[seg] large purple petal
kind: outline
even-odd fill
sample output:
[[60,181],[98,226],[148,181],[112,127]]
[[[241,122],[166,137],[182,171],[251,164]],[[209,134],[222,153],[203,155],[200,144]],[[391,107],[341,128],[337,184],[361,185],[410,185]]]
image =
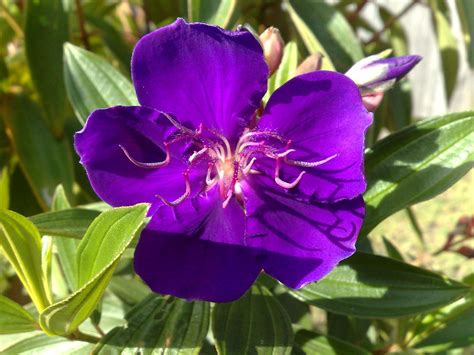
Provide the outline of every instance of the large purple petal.
[[242,296],[255,280],[261,270],[254,251],[244,245],[244,213],[238,204],[233,199],[226,208],[222,208],[222,201],[218,195],[218,189],[214,188],[208,195],[189,199],[173,209],[166,206],[160,207],[141,236],[135,254],[134,262],[135,270],[154,292],[171,295],[192,300],[196,299],[217,302],[226,302],[235,300]]
[[[165,167],[157,169],[147,169],[136,166],[125,154],[120,146],[124,147],[133,159],[143,162],[156,162],[163,161],[165,157],[163,142],[172,135],[176,133],[176,128],[159,112],[152,109],[141,107],[128,107],[118,106],[107,109],[96,110],[92,113],[83,129],[75,135],[75,143],[76,149],[86,170],[93,189],[101,199],[113,206],[131,205],[142,202],[154,203],[160,201],[155,195],[160,194],[164,197],[173,200],[183,194],[185,190],[185,181],[182,174],[187,169],[187,164],[179,154],[179,149],[174,148],[170,163]],[[191,185],[199,190],[200,184],[204,179],[206,171],[205,167],[197,166],[190,175]]]
[[161,28],[143,37],[135,47],[132,60],[132,76],[140,104],[172,114],[185,124],[195,127],[202,123],[207,127],[217,129],[231,141],[235,141],[243,127],[247,125],[265,92],[268,73],[261,46],[251,33],[245,30],[239,30],[234,32],[226,31],[218,27],[199,23],[188,24],[183,19],[179,19],[172,24]]
[[259,124],[260,129],[275,131],[286,139],[291,139],[290,148],[297,150],[287,155],[289,159],[308,162],[320,161],[332,157],[328,162],[313,168],[289,167],[283,168],[282,177],[290,182],[303,170],[307,171],[298,186],[292,190],[306,197],[312,197],[317,201],[326,201],[333,202],[343,199],[353,198],[364,192],[366,187],[363,168],[364,134],[371,122],[372,116],[364,107],[358,88],[351,80],[340,73],[317,71],[296,77],[286,83],[271,96]]
[[359,231],[362,225],[364,216],[364,203],[361,196],[351,200],[346,200],[333,203],[314,203],[297,201],[287,194],[267,186],[270,182],[268,178],[255,176],[252,180],[243,184],[247,214],[246,240],[248,245],[260,251],[263,270],[289,287],[299,288],[310,282],[318,281],[327,274],[342,260],[352,255]]

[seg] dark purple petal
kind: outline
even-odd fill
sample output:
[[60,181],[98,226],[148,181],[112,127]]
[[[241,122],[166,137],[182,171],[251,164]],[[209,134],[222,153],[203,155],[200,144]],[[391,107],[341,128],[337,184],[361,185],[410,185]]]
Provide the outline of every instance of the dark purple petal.
[[310,282],[318,281],[327,274],[342,260],[352,255],[355,251],[354,246],[364,218],[364,203],[361,195],[352,200],[345,200],[335,203],[313,203],[297,201],[287,194],[267,186],[272,183],[268,178],[258,177],[243,185],[246,202],[247,217],[246,238],[248,245],[259,250],[261,254],[261,260],[264,271],[286,285],[293,288],[299,288]]
[[381,65],[387,66],[386,72],[384,76],[379,81],[385,81],[393,79],[400,79],[406,75],[416,64],[422,60],[422,57],[417,55],[408,55],[406,56],[395,57],[389,58],[381,59],[369,64],[368,67],[374,66]]
[[[372,119],[372,115],[365,109],[357,86],[347,77],[339,73],[318,71],[299,76],[289,81],[273,93],[269,100],[259,124],[260,129],[275,131],[286,139],[292,139],[289,148],[297,150],[287,155],[289,159],[307,162],[314,162],[333,157],[331,160],[317,167],[307,168],[284,166],[280,176],[287,181],[293,181],[303,169],[306,173],[299,184],[290,191],[306,198],[311,197],[320,202],[354,198],[364,192],[366,187],[363,170],[364,134]],[[274,164],[267,161],[259,165],[269,174],[273,174],[269,164]]]
[[206,197],[202,196],[187,200],[173,209],[166,206],[160,207],[141,236],[135,254],[134,262],[135,270],[154,292],[171,295],[192,300],[196,299],[217,302],[226,302],[235,300],[242,296],[255,280],[261,270],[254,251],[244,245],[244,232],[245,220],[243,211],[233,198],[226,209],[222,208],[222,201],[218,195],[218,189],[214,188]]
[[135,47],[132,60],[132,76],[139,101],[142,105],[175,115],[182,123],[197,128],[201,122],[208,128],[218,129],[231,141],[235,141],[243,127],[247,125],[265,92],[268,73],[268,68],[264,60],[262,48],[253,35],[245,30],[230,32],[217,27],[199,23],[187,24],[183,19],[179,19],[172,24],[161,28],[143,37]]
[[[159,112],[152,109],[141,107],[126,107],[119,106],[106,109],[97,110],[92,113],[83,129],[75,135],[75,143],[76,149],[86,170],[93,189],[101,199],[113,206],[131,205],[142,202],[154,203],[160,201],[155,195],[160,194],[169,199],[173,200],[182,195],[185,190],[185,181],[182,173],[186,170],[187,165],[177,148],[173,149],[170,163],[165,167],[157,169],[147,169],[139,167],[132,163],[119,146],[124,147],[134,159],[143,162],[159,162],[165,159],[163,142],[176,132],[176,128]],[[202,171],[201,166],[197,166],[190,175],[191,185],[198,189],[206,174],[206,165]]]

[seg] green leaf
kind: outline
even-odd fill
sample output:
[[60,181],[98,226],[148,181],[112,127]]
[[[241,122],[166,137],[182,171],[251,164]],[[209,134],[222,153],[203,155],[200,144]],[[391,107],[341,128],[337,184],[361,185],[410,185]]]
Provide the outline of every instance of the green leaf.
[[35,320],[31,314],[18,304],[4,296],[0,295],[0,334],[8,334],[26,332],[37,330],[37,326]]
[[457,80],[457,76],[459,64],[459,55],[457,47],[457,41],[448,20],[438,7],[438,0],[431,0],[430,4],[432,11],[433,22],[436,31],[438,46],[441,52],[441,58],[444,77],[446,95],[448,102],[455,87]]
[[66,114],[66,98],[64,85],[63,72],[57,69],[62,68],[63,58],[63,54],[62,49],[63,45],[68,39],[69,32],[68,23],[68,15],[63,7],[63,0],[50,0],[46,1],[28,0],[26,4],[25,37],[25,48],[32,79],[38,92],[45,110],[47,122],[56,136],[61,136]]
[[444,327],[440,326],[441,329],[432,333],[425,339],[415,346],[416,349],[421,349],[425,352],[436,353],[451,349],[466,347],[474,344],[474,304],[471,304],[471,309],[467,310],[458,317],[445,324]]
[[[286,0],[290,14],[301,35],[300,25],[296,22],[292,12],[293,10],[309,29],[325,49],[338,71],[343,72],[347,71],[356,61],[361,60],[364,56],[361,45],[344,16],[333,7],[325,2],[317,0]],[[311,45],[307,48],[311,52],[318,50]],[[316,43],[313,38],[311,42]]]
[[267,101],[272,93],[282,85],[289,80],[295,75],[298,64],[298,50],[296,42],[288,42],[285,46],[283,55],[281,63],[278,69],[273,76],[269,79],[267,92],[264,99],[265,103]]
[[334,313],[364,318],[390,318],[408,316],[422,313],[450,303],[466,294],[470,288],[464,285],[423,269],[388,258],[371,254],[358,253],[340,264],[327,276],[319,282],[310,284],[299,290],[290,290],[291,294],[303,301]]
[[368,187],[364,197],[366,204],[366,214],[365,223],[362,235],[367,234],[380,222],[394,213],[413,204],[427,200],[441,193],[451,186],[470,170],[473,165],[474,149],[474,112],[462,112],[422,121],[387,137],[379,142],[370,150],[366,154],[365,162],[366,178],[368,182]]
[[290,4],[288,1],[286,4],[289,15],[305,45],[310,54],[317,53],[321,53],[324,57],[322,61],[322,68],[320,69],[334,71],[336,70],[332,61],[330,57],[318,39],[308,26]]
[[202,22],[217,25],[221,27],[226,28],[229,24],[238,1],[236,0],[182,0],[182,8],[185,16],[189,22]]
[[64,300],[54,304],[43,311],[40,316],[40,324],[45,331],[60,335],[67,335],[77,330],[78,326],[89,317],[96,307],[102,296],[122,254],[130,243],[138,234],[144,226],[145,218],[149,207],[146,203],[130,207],[117,208],[103,213],[94,220],[78,247],[76,260],[78,273],[77,278],[77,291]]
[[337,338],[320,334],[307,330],[299,330],[295,336],[295,346],[300,349],[306,354],[331,355],[347,354],[356,355],[369,355],[371,353],[350,343]]
[[285,310],[266,288],[261,285],[255,284],[242,298],[234,302],[216,304],[213,310],[212,319],[212,325],[218,353],[222,355],[231,354],[290,354],[293,342],[293,333],[290,319]]
[[89,343],[80,341],[71,341],[71,340],[56,336],[52,337],[45,334],[35,334],[30,337],[20,340],[5,348],[1,349],[3,354],[33,354],[42,355],[59,354],[78,355],[89,354],[92,349],[93,345]]
[[90,113],[95,109],[119,105],[132,106],[138,104],[133,86],[122,74],[104,59],[94,54],[69,43],[64,44],[64,68],[66,88],[69,98],[77,117],[83,125]]
[[132,353],[149,354],[153,353],[168,354],[198,354],[209,328],[210,303],[206,302],[188,302],[180,299],[151,295],[141,302],[126,315],[127,325],[123,327],[119,327],[114,329],[104,337],[94,350],[93,354],[111,354]]
[[41,311],[51,303],[51,297],[47,282],[42,272],[41,263],[41,238],[39,233],[35,226],[26,218],[12,211],[0,211],[0,246],[6,257],[14,268],[17,275],[21,281],[38,310]]
[[116,276],[112,278],[110,283],[109,288],[113,293],[125,303],[130,305],[134,305],[142,301],[145,297],[149,295],[151,291],[145,284],[139,280],[135,278],[127,278],[123,276]]
[[125,41],[122,34],[123,30],[121,27],[117,28],[113,25],[104,19],[96,16],[87,16],[86,18],[88,22],[94,25],[98,29],[101,36],[103,40],[112,53],[119,61],[121,65],[126,71],[127,73],[130,72],[132,49],[130,45]]
[[38,201],[43,209],[49,209],[57,185],[63,184],[67,192],[71,194],[74,176],[71,151],[66,138],[58,139],[54,138],[42,119],[41,110],[25,96],[0,96],[0,114],[5,117],[7,126],[10,131],[13,144],[20,161],[20,165]]
[[58,237],[66,237],[80,239],[83,237],[88,228],[95,218],[99,215],[98,211],[86,209],[75,208],[53,212],[42,213],[29,218],[36,226],[42,235],[48,235]]
[[0,171],[0,210],[4,210],[9,208],[10,200],[10,181],[9,170],[7,166],[4,166]]
[[466,53],[467,51],[469,65],[471,69],[474,68],[474,3],[470,0],[457,0],[456,3],[459,15],[461,22],[463,32],[466,45]]
[[[56,247],[59,264],[67,284],[69,291],[74,291],[77,277],[77,272],[75,260],[77,247],[78,247],[78,241],[68,238],[54,238],[54,244]],[[53,202],[52,211],[58,211],[68,209],[71,207],[62,185],[59,185],[54,195]]]
[[383,236],[382,235],[382,239],[388,256],[394,259],[399,261],[404,262],[403,256],[402,255],[396,247],[390,240]]

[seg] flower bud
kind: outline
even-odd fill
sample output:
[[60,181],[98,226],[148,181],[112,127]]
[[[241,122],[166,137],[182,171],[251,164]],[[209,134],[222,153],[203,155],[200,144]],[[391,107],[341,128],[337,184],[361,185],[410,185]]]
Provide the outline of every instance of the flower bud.
[[321,70],[322,65],[323,55],[320,53],[314,53],[306,58],[298,67],[297,67],[295,76],[299,75],[319,70]]
[[382,100],[384,96],[384,92],[377,92],[375,93],[370,93],[363,96],[362,95],[362,100],[365,107],[369,112],[375,112],[378,107],[382,101]]
[[268,27],[259,37],[260,41],[262,45],[265,59],[269,67],[269,75],[272,75],[278,68],[281,62],[283,55],[284,46],[284,42],[282,38],[278,29],[273,27]]
[[416,55],[389,58],[385,58],[391,51],[386,51],[376,55],[367,57],[358,62],[347,71],[345,75],[352,79],[359,87],[362,95],[369,93],[383,92],[391,88],[395,82],[405,76],[422,58]]

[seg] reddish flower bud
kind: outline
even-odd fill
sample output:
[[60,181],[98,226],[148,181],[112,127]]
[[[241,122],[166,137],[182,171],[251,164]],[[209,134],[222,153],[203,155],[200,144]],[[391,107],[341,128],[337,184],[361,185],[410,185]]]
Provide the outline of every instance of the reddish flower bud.
[[384,96],[384,92],[379,92],[375,93],[369,94],[362,96],[362,100],[365,107],[369,112],[375,112],[378,107],[382,101],[382,100]]
[[468,258],[474,258],[474,249],[467,246],[462,246],[456,250],[456,252]]
[[320,53],[314,53],[306,58],[298,67],[296,71],[296,76],[299,75],[319,70],[321,70],[322,65],[323,55]]
[[284,46],[284,42],[282,38],[278,29],[273,27],[268,27],[259,37],[260,41],[262,45],[265,59],[269,67],[269,75],[272,75],[278,68],[281,62],[283,55]]

